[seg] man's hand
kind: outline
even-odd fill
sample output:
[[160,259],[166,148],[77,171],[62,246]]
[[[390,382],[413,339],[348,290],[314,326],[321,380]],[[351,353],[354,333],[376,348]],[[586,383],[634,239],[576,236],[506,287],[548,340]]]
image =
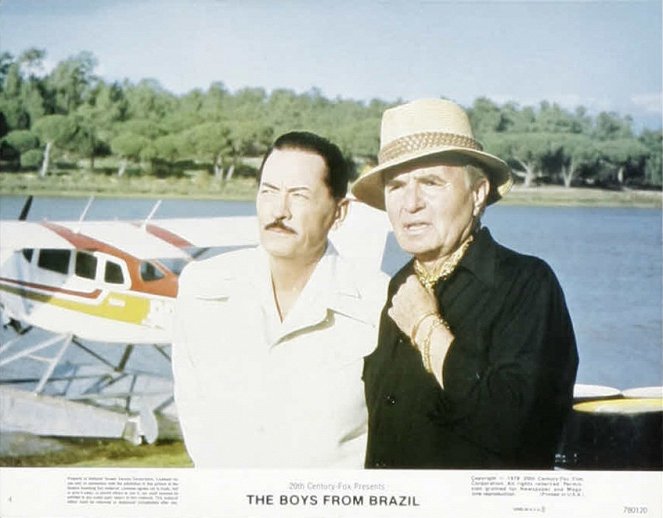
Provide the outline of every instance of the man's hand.
[[432,292],[423,287],[414,274],[411,274],[407,279],[400,287],[392,299],[392,305],[388,310],[388,314],[405,335],[412,338],[413,327],[417,324],[424,315],[433,313],[437,315],[438,311],[437,301]]

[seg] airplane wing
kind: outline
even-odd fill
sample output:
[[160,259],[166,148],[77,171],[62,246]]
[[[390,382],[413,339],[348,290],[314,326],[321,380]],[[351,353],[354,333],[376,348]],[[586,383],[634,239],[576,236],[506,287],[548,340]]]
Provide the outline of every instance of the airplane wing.
[[[48,249],[83,249],[96,248],[95,243],[113,247],[141,259],[185,257],[188,249],[198,248],[253,246],[259,244],[257,216],[226,216],[221,217],[153,219],[147,222],[122,220],[104,221],[73,221],[65,222],[0,220],[0,248],[4,252],[33,248]],[[338,230],[331,231],[330,238],[338,250],[344,255],[379,264],[383,254],[386,237],[390,229],[384,212],[375,210],[361,203],[352,201],[347,219]]]
[[[149,231],[166,239],[164,232],[170,234],[170,242],[176,244],[175,238],[186,241],[180,246],[210,247],[256,246],[259,241],[257,216],[235,216],[226,217],[190,218],[153,220],[146,226]],[[330,233],[330,239],[339,252],[347,257],[363,261],[373,265],[380,265],[383,257],[387,236],[391,229],[385,212],[374,209],[362,203],[352,200],[347,217],[341,226]]]
[[246,216],[232,217],[188,218],[152,220],[146,224],[136,221],[100,221],[66,222],[0,220],[0,248],[7,251],[36,248],[45,249],[78,249],[91,247],[85,240],[89,238],[124,251],[139,258],[170,257],[180,257],[184,255],[183,249],[191,247],[223,247],[256,245],[258,241],[258,230],[256,217]]
[[139,226],[127,221],[86,221],[84,222],[70,222],[58,223],[58,225],[71,231],[74,235],[68,234],[68,238],[79,248],[84,248],[84,242],[78,243],[75,236],[80,235],[94,239],[105,247],[113,247],[140,259],[161,258],[187,258],[188,256],[180,247],[148,232]]
[[159,235],[173,243],[178,239],[182,241],[182,245],[198,247],[223,247],[256,245],[258,241],[258,224],[256,216],[230,216],[226,217],[189,218],[169,219],[154,219],[146,225],[146,229],[154,235]]
[[35,248],[62,249],[70,249],[74,248],[71,242],[43,224],[39,222],[8,220],[0,220],[0,249],[17,250]]

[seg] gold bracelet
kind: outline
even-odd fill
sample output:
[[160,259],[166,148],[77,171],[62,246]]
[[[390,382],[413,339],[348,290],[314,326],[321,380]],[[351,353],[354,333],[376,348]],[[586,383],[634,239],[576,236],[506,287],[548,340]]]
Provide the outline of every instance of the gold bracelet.
[[440,316],[438,318],[438,323],[448,331],[451,332],[451,330],[448,323],[445,319]]
[[412,344],[416,347],[416,336],[420,326],[425,319],[431,316],[436,316],[438,312],[432,311],[424,314],[417,320],[412,329],[410,336],[410,340]]
[[434,322],[431,325],[429,329],[425,340],[423,346],[422,357],[425,369],[430,373],[433,373],[432,362],[430,354],[432,343],[432,336],[433,332],[436,327],[442,327],[451,332],[448,324],[443,318],[438,315]]
[[422,356],[424,367],[427,372],[432,373],[430,353],[431,342],[430,337],[424,342],[424,348]]
[[425,368],[427,372],[432,373],[432,362],[430,354],[431,347],[432,341],[432,336],[434,328],[442,324],[442,320],[438,317],[431,325],[424,341],[422,355],[423,363]]

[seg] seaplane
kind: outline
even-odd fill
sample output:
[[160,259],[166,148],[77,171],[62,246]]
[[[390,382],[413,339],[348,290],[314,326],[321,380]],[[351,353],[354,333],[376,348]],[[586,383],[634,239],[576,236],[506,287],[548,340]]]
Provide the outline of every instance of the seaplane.
[[[160,433],[156,414],[173,407],[170,355],[173,316],[179,274],[188,262],[238,248],[258,244],[258,226],[255,216],[155,219],[159,201],[142,221],[90,221],[85,218],[93,202],[91,198],[77,221],[29,221],[28,217],[32,201],[29,196],[17,220],[0,220],[0,305],[3,327],[0,349],[0,429],[27,432],[35,435],[124,438],[136,444],[154,442]],[[356,259],[380,264],[387,240],[387,224],[383,214],[354,201],[347,223],[331,237],[337,249]],[[155,352],[152,359],[134,363],[136,347]],[[166,362],[157,375],[153,368],[158,361]]]

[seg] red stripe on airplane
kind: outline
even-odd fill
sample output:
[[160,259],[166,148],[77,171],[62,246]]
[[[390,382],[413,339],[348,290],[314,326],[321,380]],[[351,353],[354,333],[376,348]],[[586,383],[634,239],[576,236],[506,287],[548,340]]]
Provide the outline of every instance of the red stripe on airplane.
[[45,220],[42,224],[62,237],[70,242],[76,249],[91,250],[97,250],[120,258],[124,260],[128,268],[131,286],[133,291],[155,295],[161,295],[169,297],[175,297],[177,293],[177,276],[168,270],[165,278],[147,282],[142,279],[140,272],[140,268],[141,260],[134,256],[120,249],[89,236],[74,232],[63,226]]
[[126,260],[134,257],[129,254],[113,246],[81,233],[75,232],[61,225],[52,222],[44,221],[40,223],[71,243],[76,249],[87,250],[96,250],[120,257]]
[[24,289],[37,289],[53,293],[64,294],[70,295],[83,298],[94,299],[98,298],[103,291],[99,289],[95,289],[94,291],[88,292],[77,291],[55,287],[37,283],[33,283],[4,277],[0,277],[0,282],[15,285]]
[[152,224],[147,224],[146,229],[149,233],[162,240],[170,244],[179,248],[186,248],[194,245],[188,241],[181,236],[170,231],[162,227]]

